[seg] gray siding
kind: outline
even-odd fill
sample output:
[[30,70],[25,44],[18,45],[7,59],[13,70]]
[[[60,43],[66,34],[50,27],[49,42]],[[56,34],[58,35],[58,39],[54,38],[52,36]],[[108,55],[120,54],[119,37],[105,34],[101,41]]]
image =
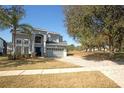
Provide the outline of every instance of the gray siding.
[[29,35],[23,34],[16,34],[16,38],[27,39],[29,39]]

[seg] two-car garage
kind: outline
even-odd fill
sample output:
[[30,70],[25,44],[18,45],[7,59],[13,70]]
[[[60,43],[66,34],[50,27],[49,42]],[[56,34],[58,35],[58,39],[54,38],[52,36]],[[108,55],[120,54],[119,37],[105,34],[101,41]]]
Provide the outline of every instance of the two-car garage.
[[48,48],[46,49],[47,57],[65,57],[66,55],[66,50],[63,48]]

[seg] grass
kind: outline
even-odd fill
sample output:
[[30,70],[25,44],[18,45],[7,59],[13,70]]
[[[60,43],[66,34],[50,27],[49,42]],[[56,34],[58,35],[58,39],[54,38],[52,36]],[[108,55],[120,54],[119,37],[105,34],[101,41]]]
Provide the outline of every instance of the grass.
[[79,67],[79,66],[64,62],[58,61],[54,59],[48,58],[38,58],[23,60],[8,60],[7,57],[0,57],[0,71],[7,70],[21,70],[36,69],[46,69],[50,68],[48,69],[53,68],[66,68],[75,67]]
[[70,56],[83,57],[94,53],[92,52],[87,52],[74,50],[73,51],[69,51],[68,54]]
[[102,73],[95,71],[90,72],[92,71],[88,72],[80,72],[70,73],[58,74],[54,74],[38,75],[21,76],[8,76],[0,77],[0,87],[13,88],[119,88],[119,86],[110,79],[105,76]]

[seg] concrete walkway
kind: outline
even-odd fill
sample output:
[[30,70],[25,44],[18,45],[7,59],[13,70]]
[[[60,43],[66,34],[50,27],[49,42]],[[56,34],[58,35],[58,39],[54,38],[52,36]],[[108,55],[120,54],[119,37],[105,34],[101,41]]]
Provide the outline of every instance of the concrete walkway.
[[5,71],[0,71],[0,76],[9,76],[22,75],[27,75],[40,74],[51,74],[64,73],[74,72],[87,71],[93,71],[93,69],[90,69],[86,68],[88,69],[84,68],[64,68],[62,69],[44,69],[30,70],[19,70]]

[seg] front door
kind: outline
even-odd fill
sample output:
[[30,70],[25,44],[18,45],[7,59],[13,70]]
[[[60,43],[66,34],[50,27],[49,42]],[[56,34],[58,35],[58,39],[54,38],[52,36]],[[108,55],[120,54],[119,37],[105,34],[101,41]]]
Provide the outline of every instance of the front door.
[[35,50],[36,56],[41,56],[41,47],[35,47]]

